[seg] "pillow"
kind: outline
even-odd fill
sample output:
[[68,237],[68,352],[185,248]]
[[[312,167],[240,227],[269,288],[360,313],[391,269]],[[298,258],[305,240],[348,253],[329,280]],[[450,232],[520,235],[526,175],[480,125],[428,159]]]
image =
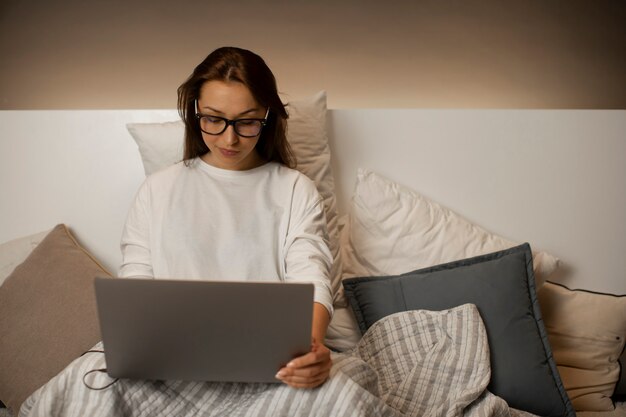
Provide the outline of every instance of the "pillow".
[[615,390],[615,395],[617,400],[622,401],[626,401],[626,348],[622,353],[622,354],[619,360],[621,372],[620,377]]
[[10,273],[12,273],[16,266],[22,263],[32,251],[43,239],[50,231],[46,231],[27,236],[9,241],[0,245],[0,284],[1,286]]
[[23,263],[19,265],[0,288],[0,370],[0,400],[17,413],[22,402],[37,389],[58,373],[74,359],[93,346],[101,339],[97,317],[93,281],[95,276],[111,276],[97,260],[78,244],[64,224],[56,226],[31,253]]
[[[362,336],[359,330],[352,310],[347,304],[343,295],[343,287],[339,290],[335,291],[335,296],[334,311],[326,333],[326,345],[331,348],[337,351],[346,351],[354,347],[358,343]],[[339,216],[338,223],[339,233],[341,236],[346,225],[347,215]]]
[[[334,180],[330,163],[330,154],[326,126],[326,93],[322,91],[313,96],[302,100],[292,101],[287,105],[289,116],[287,130],[287,137],[297,161],[297,169],[313,180],[325,204],[325,211],[328,227],[330,249],[334,259],[333,268],[331,272],[333,293],[337,294],[340,287],[340,262],[339,258],[337,213]],[[184,124],[180,121],[161,123],[128,123],[127,129],[138,145],[146,176],[182,160],[184,139]]]
[[[407,271],[488,253],[517,245],[472,223],[452,211],[425,197],[367,170],[359,169],[348,221],[341,238],[343,277],[397,274]],[[539,287],[544,279],[558,268],[558,259],[544,252],[534,253],[535,274]]]
[[[414,191],[410,190],[365,169],[359,169],[349,214],[340,227],[340,254],[342,269],[342,279],[361,276],[398,274],[407,271],[479,255],[508,248],[515,244],[470,222],[448,209]],[[559,260],[544,252],[538,252],[534,255],[535,275],[539,284],[558,268]],[[358,338],[357,325],[351,314],[342,314],[340,342],[337,346],[342,350],[353,347]],[[335,310],[348,306],[341,287],[336,294]],[[332,319],[328,334],[335,337],[335,324]]]
[[354,278],[343,280],[345,293],[353,309],[361,331],[365,332],[376,321],[388,315],[407,310],[444,310],[468,303],[476,304],[484,322],[490,347],[491,379],[488,389],[505,400],[511,407],[543,416],[575,416],[574,411],[561,382],[550,348],[543,324],[535,290],[535,280],[532,267],[532,255],[528,243],[513,248],[489,254],[439,265],[396,276]]
[[340,263],[338,220],[334,179],[331,167],[331,156],[327,133],[327,121],[326,92],[320,92],[310,98],[290,102],[287,107],[289,115],[287,131],[287,138],[291,146],[297,161],[296,169],[303,173],[313,181],[324,201],[329,238],[329,248],[333,256],[333,264],[331,272],[331,282],[333,294],[335,298],[341,285],[340,274],[341,270]]
[[619,296],[572,289],[547,281],[539,292],[539,300],[554,357],[565,387],[574,407],[578,411],[609,411],[615,409],[611,399],[620,376],[620,366],[618,360],[624,349],[626,337],[626,296]]
[[136,142],[138,146],[144,168],[145,175],[148,176],[155,172],[181,161],[183,157],[184,145],[184,125],[182,120],[159,123],[130,123],[126,125],[127,129]]
[[326,345],[333,350],[341,352],[346,351],[354,347],[360,340],[362,335],[358,329],[353,311],[349,306],[335,305],[333,315],[327,330],[325,342]]

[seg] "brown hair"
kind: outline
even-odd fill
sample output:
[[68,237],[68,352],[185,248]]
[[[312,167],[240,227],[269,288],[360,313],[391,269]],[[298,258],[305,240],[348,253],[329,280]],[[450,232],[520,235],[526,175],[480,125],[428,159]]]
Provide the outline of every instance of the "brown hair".
[[232,47],[223,47],[217,49],[208,55],[194,70],[187,80],[178,89],[178,111],[185,125],[185,132],[184,159],[186,164],[192,159],[210,151],[203,140],[196,115],[195,102],[199,97],[200,89],[204,83],[215,80],[227,82],[239,82],[246,86],[259,104],[270,109],[267,124],[263,129],[256,146],[257,151],[261,158],[267,161],[275,161],[290,167],[295,167],[295,159],[286,138],[287,119],[288,115],[283,104],[278,95],[275,77],[262,58],[253,52],[244,49]]

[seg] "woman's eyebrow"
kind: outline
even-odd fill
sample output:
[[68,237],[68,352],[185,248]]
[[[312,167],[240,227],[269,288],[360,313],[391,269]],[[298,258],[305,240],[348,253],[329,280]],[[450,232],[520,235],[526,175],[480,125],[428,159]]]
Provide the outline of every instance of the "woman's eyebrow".
[[[216,113],[223,115],[226,114],[220,110],[213,108],[209,106],[204,106],[200,109],[205,110],[209,110]],[[259,110],[259,109],[260,108],[256,107],[243,111],[236,116],[240,116],[255,112]]]

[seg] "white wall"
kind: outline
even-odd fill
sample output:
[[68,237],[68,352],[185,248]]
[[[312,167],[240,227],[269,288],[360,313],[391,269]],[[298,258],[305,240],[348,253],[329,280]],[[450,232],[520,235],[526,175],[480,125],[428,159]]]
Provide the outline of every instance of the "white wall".
[[345,210],[349,205],[357,167],[368,168],[432,199],[488,230],[511,240],[530,243],[533,249],[546,251],[560,258],[567,273],[558,280],[572,287],[626,295],[626,111],[496,110],[406,110],[335,110],[331,112],[331,143],[340,209]]
[[[573,287],[626,294],[626,139],[626,111],[453,110],[332,110],[329,115],[332,157],[340,208],[345,213],[358,167],[372,169],[437,201],[485,228],[512,240],[528,241],[532,246],[558,256],[573,272],[564,282]],[[124,126],[127,122],[166,121],[176,118],[176,111],[0,111],[0,242],[48,229],[61,222],[68,224],[81,242],[115,272],[120,262],[119,241],[124,220],[133,197],[144,176],[138,150]]]
[[626,108],[626,3],[612,0],[526,1],[478,0],[417,1],[331,0],[304,1],[272,0],[182,0],[178,1],[118,0],[2,0],[0,10],[0,109],[30,109],[173,108],[176,104],[176,89],[210,51],[225,44],[239,46],[259,52],[273,69],[286,98],[301,98],[321,89],[327,90],[330,108]]

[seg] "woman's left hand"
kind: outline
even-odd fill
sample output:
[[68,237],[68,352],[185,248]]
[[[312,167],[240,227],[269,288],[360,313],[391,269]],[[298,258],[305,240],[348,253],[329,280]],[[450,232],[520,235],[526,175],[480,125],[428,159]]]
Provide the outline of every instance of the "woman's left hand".
[[290,361],[287,365],[279,370],[275,377],[288,385],[295,388],[313,388],[319,386],[328,379],[332,363],[330,351],[324,344],[320,343],[313,339],[311,351]]

